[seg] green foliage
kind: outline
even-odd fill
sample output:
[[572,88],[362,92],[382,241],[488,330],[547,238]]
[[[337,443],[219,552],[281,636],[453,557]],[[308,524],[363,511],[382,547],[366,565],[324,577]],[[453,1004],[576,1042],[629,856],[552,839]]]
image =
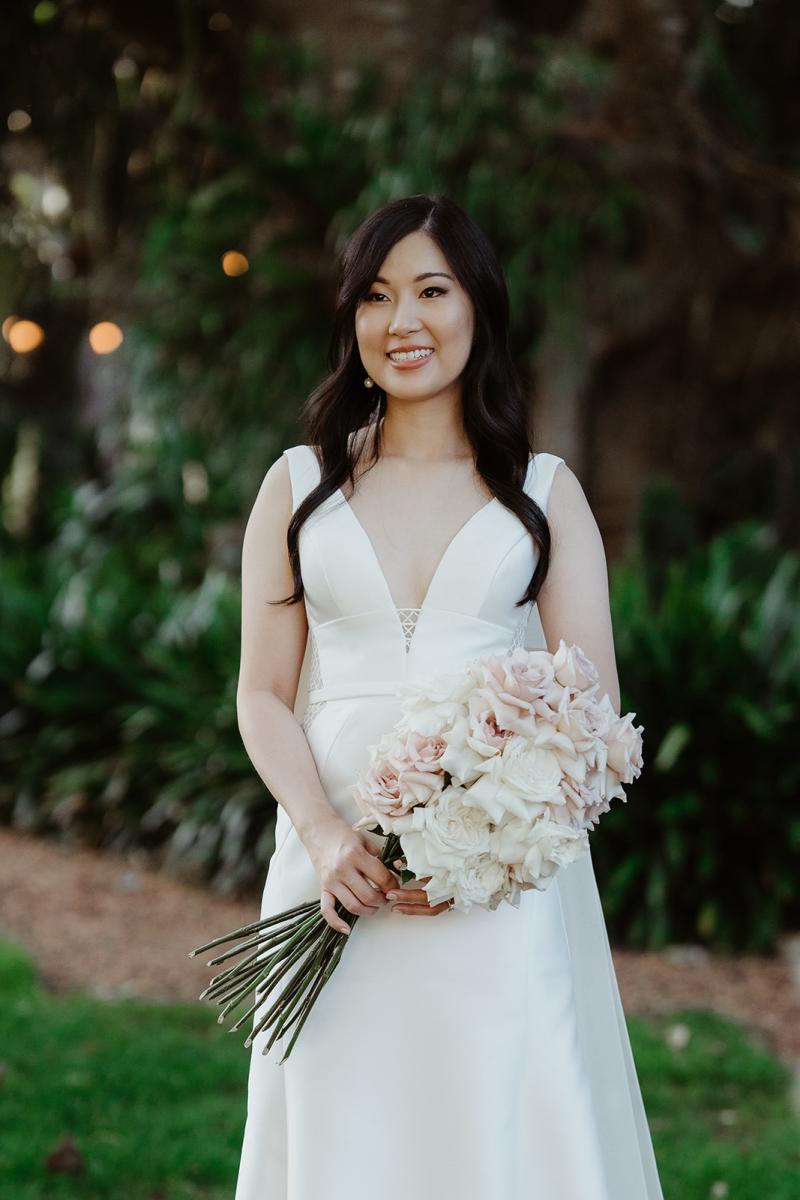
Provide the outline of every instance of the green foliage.
[[797,804],[800,770],[792,735],[800,716],[800,555],[780,550],[767,528],[750,521],[733,528],[705,545],[694,545],[688,536],[681,554],[675,532],[689,529],[678,504],[672,539],[666,536],[668,493],[664,487],[645,504],[637,552],[611,570],[612,608],[624,710],[633,709],[644,726],[645,768],[623,805],[612,805],[593,837],[593,852],[611,936],[626,944],[654,947],[677,941],[702,941],[725,949],[771,951],[780,931],[800,922],[800,897],[795,880],[800,828]]
[[[191,511],[176,527],[158,521],[158,486],[151,493],[133,474],[103,492],[89,484],[77,489],[66,504],[59,535],[33,563],[10,548],[0,562],[0,662],[5,703],[0,728],[0,811],[7,822],[43,833],[61,829],[71,838],[121,851],[139,845],[177,873],[228,890],[254,884],[262,878],[273,847],[274,804],[252,769],[238,732],[235,694],[239,644],[240,592],[228,573],[202,563],[206,553]],[[149,514],[149,537],[140,535]]]

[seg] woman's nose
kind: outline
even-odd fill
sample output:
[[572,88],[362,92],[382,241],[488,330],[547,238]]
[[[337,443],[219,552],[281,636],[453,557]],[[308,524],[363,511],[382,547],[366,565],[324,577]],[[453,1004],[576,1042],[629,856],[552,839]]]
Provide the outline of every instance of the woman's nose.
[[391,321],[388,328],[390,334],[397,336],[404,336],[416,331],[420,328],[420,324],[418,320],[409,314],[403,317],[394,317]]
[[412,332],[419,328],[420,323],[415,308],[414,300],[407,303],[400,302],[393,311],[388,328],[389,332],[393,335],[401,336]]

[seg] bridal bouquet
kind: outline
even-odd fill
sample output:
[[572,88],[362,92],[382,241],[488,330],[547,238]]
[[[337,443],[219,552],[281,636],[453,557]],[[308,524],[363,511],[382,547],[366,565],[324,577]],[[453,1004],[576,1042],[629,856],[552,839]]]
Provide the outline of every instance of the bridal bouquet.
[[[493,911],[504,900],[518,907],[523,888],[547,889],[556,871],[588,853],[588,835],[615,797],[626,801],[624,788],[642,773],[642,726],[633,726],[634,713],[618,716],[607,694],[598,700],[599,676],[580,648],[561,641],[556,652],[521,649],[479,658],[457,673],[442,674],[424,682],[400,684],[401,718],[369,751],[369,764],[352,788],[362,817],[352,828],[368,828],[387,837],[380,860],[401,868],[401,880],[429,877],[424,889],[432,906],[446,900],[465,913],[475,904]],[[293,964],[300,965],[269,1010],[259,1020],[244,1043],[247,1047],[264,1027],[275,1026],[262,1054],[295,1023],[295,1031],[281,1062],[287,1059],[317,995],[339,961],[347,935],[331,928],[314,901],[232,932],[192,951],[189,957],[243,935],[256,935],[208,964],[217,963],[251,948],[251,955],[216,977],[202,994],[227,1004],[218,1022],[254,988],[256,1001],[230,1030],[238,1029]],[[352,927],[358,918],[337,902],[337,910]]]

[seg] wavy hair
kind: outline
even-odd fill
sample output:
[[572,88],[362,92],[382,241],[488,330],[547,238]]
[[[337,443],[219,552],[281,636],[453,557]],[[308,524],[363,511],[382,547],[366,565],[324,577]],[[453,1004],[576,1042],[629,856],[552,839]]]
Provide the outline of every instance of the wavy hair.
[[[475,467],[494,496],[523,522],[539,552],[536,568],[517,607],[536,599],[549,567],[551,540],[547,517],[523,489],[531,453],[526,402],[510,349],[508,293],[502,269],[492,245],[478,225],[458,203],[444,194],[420,194],[393,200],[370,214],[350,237],[342,253],[329,351],[330,374],[310,393],[299,418],[304,443],[313,449],[320,466],[320,481],[296,507],[287,530],[287,545],[294,584],[292,595],[272,604],[298,603],[304,593],[298,544],[300,529],[313,511],[348,480],[354,486],[354,473],[363,447],[350,435],[380,420],[386,410],[386,392],[376,384],[368,389],[355,335],[355,314],[394,244],[415,231],[425,232],[437,244],[474,306],[474,336],[470,354],[461,376],[463,425],[473,451]],[[371,466],[380,456],[382,426],[376,425]]]

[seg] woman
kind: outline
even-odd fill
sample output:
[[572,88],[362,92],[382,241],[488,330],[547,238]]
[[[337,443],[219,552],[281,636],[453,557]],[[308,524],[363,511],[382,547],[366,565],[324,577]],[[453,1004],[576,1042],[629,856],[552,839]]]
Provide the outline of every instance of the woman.
[[463,209],[444,196],[415,196],[392,202],[370,216],[353,235],[343,257],[328,379],[311,395],[303,415],[304,443],[288,449],[266,474],[247,525],[243,547],[242,653],[238,693],[239,726],[254,766],[279,803],[275,848],[266,877],[261,917],[317,897],[326,922],[347,932],[343,911],[359,915],[341,963],[323,990],[285,1064],[281,1040],[264,1056],[265,1030],[253,1040],[246,1125],[235,1200],[494,1200],[502,1195],[542,1200],[660,1200],[661,1192],[590,857],[564,868],[547,890],[526,890],[519,905],[463,912],[429,904],[420,879],[403,885],[379,860],[380,838],[351,826],[361,817],[351,787],[368,760],[368,750],[400,715],[396,683],[460,668],[474,657],[522,645],[578,643],[599,669],[601,687],[620,711],[605,558],[599,531],[578,480],[559,456],[529,450],[526,406],[509,353],[507,293],[501,269],[487,239]]

